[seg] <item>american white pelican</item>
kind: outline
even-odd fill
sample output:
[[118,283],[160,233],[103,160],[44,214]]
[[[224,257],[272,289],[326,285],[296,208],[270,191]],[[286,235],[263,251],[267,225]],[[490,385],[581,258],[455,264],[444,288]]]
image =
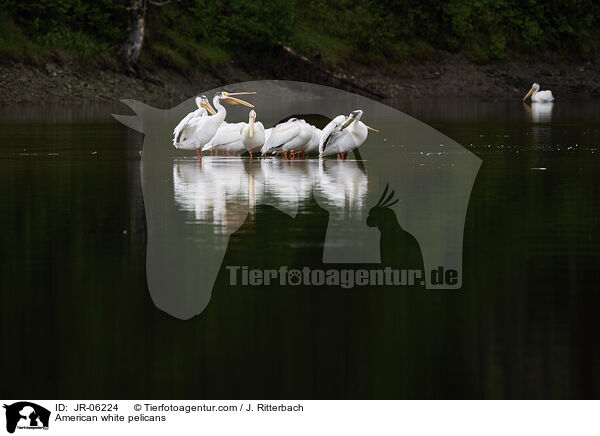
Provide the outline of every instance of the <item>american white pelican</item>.
[[216,114],[213,108],[209,106],[204,108],[214,115],[197,118],[191,121],[192,126],[190,136],[186,140],[180,141],[174,144],[176,148],[186,150],[195,150],[199,159],[200,157],[200,150],[213,139],[219,128],[225,119],[226,115],[226,108],[220,103],[223,102],[229,104],[242,104],[249,107],[253,107],[253,105],[235,97],[235,95],[254,94],[254,92],[240,92],[236,93],[220,92],[213,97],[213,105],[217,110]]
[[366,125],[360,121],[363,111],[361,110],[354,110],[347,117],[342,115],[336,117],[323,129],[319,144],[319,156],[337,155],[343,157],[345,153],[347,158],[348,153],[363,144],[368,135],[368,130],[379,131]]
[[252,154],[261,150],[265,143],[266,137],[264,126],[260,121],[256,122],[256,112],[252,109],[249,114],[249,121],[243,129],[242,134],[242,144],[249,153],[251,159],[252,158]]
[[199,118],[206,116],[208,113],[206,107],[210,106],[210,105],[206,96],[202,94],[201,98],[200,96],[196,97],[195,101],[198,108],[184,117],[175,128],[173,132],[174,137],[173,142],[174,145],[179,142],[188,138],[191,132],[191,129],[194,124],[193,121]]
[[554,98],[551,91],[547,90],[539,91],[540,87],[538,83],[533,83],[532,87],[524,97],[523,100],[524,102],[531,94],[531,101],[540,103],[549,102],[553,102]]
[[304,151],[313,134],[313,127],[305,121],[300,119],[292,118],[291,119],[274,127],[261,150],[262,154],[270,153],[279,155],[283,153],[287,155],[287,152],[300,152]]
[[312,126],[313,131],[312,136],[306,147],[304,151],[308,154],[315,154],[319,152],[319,147],[320,139],[323,131],[315,126]]
[[229,152],[236,153],[244,151],[244,147],[242,143],[242,132],[247,124],[242,122],[238,123],[231,123],[223,122],[212,139],[202,148],[202,151],[214,151],[217,153],[220,151],[226,152],[229,156]]

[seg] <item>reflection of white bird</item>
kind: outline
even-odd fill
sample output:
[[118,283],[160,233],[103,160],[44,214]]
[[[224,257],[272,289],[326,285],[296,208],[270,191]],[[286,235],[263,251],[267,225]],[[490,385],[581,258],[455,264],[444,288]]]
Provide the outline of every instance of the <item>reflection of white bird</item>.
[[523,105],[529,113],[533,122],[550,122],[552,119],[553,102],[542,102],[544,103],[537,102],[533,102],[530,107],[526,104]]
[[312,126],[304,120],[292,118],[286,122],[279,124],[273,128],[271,133],[261,150],[263,155],[267,153],[278,154],[290,152],[300,152],[304,151],[313,134]]
[[242,143],[242,132],[247,124],[242,122],[238,123],[229,123],[223,122],[212,139],[202,148],[202,151],[214,150],[217,154],[219,151],[223,151],[229,154],[229,152],[237,153],[243,151],[244,147]]
[[260,121],[256,122],[256,112],[252,109],[249,114],[249,122],[245,126],[242,132],[242,144],[249,153],[251,158],[253,153],[260,151],[264,145],[266,140],[266,135],[264,127]]
[[253,108],[253,105],[240,99],[233,97],[234,95],[249,94],[253,92],[242,92],[236,93],[218,92],[213,99],[213,104],[217,111],[216,113],[210,105],[204,108],[214,115],[195,118],[191,123],[192,125],[190,137],[185,140],[174,143],[175,147],[179,149],[190,150],[195,150],[199,159],[200,157],[200,149],[212,140],[221,125],[225,119],[226,115],[226,109],[222,106],[221,102],[229,104],[242,104]]
[[335,212],[341,217],[352,217],[361,218],[364,205],[368,189],[368,179],[366,173],[356,165],[350,165],[340,162],[319,160],[319,175],[316,179],[316,183],[315,190],[331,205],[335,207]]
[[246,218],[248,212],[253,213],[255,205],[266,204],[271,205],[292,216],[296,215],[298,204],[310,199],[313,193],[324,200],[333,208],[332,212],[342,217],[352,217],[361,218],[365,203],[368,185],[366,174],[355,164],[323,160],[287,161],[276,159],[245,161],[239,157],[225,160],[213,159],[209,157],[198,163],[187,161],[175,162],[173,169],[174,199],[179,209],[188,213],[187,217],[193,221],[212,225],[215,234],[228,234],[237,229]]
[[538,83],[533,83],[532,87],[524,97],[523,100],[524,102],[531,94],[531,102],[553,102],[554,98],[551,91],[547,90],[539,91],[540,87]]
[[261,171],[264,183],[264,194],[266,198],[277,199],[275,204],[283,202],[292,203],[301,202],[309,198],[312,192],[314,183],[311,167],[314,167],[317,161],[311,160],[292,162],[283,161],[278,159],[266,159],[261,161]]
[[173,141],[174,146],[178,141],[179,142],[188,138],[191,132],[192,126],[196,125],[195,124],[195,120],[202,117],[206,116],[208,112],[205,108],[209,106],[208,98],[204,95],[200,97],[196,97],[195,102],[198,107],[195,111],[191,112],[178,123],[173,132],[174,136]]
[[176,203],[181,210],[191,213],[192,220],[213,225],[213,231],[217,234],[228,234],[236,230],[246,218],[250,204],[250,199],[254,199],[261,192],[254,192],[253,183],[251,177],[244,168],[244,161],[240,158],[235,158],[224,160],[216,160],[208,158],[203,160],[200,164],[189,161],[175,162],[173,169],[174,196]]
[[320,139],[319,148],[319,152],[320,156],[339,155],[344,159],[344,154],[346,154],[362,145],[368,135],[368,130],[379,131],[366,125],[360,121],[363,111],[361,110],[355,110],[350,113],[348,117],[341,115],[335,118],[324,128]]

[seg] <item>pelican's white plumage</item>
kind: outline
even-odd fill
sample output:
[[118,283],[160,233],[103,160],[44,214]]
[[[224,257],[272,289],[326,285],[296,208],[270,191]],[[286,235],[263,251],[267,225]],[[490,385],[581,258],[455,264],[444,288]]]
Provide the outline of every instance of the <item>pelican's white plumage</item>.
[[242,104],[252,108],[254,106],[249,103],[232,96],[243,94],[251,94],[247,92],[232,93],[224,92],[218,92],[213,99],[213,106],[218,109],[216,113],[211,106],[204,107],[214,115],[195,118],[188,122],[191,126],[191,132],[190,137],[182,141],[179,141],[174,144],[176,148],[187,150],[196,150],[197,156],[200,157],[200,150],[214,138],[219,128],[224,121],[226,116],[226,108],[220,103],[223,102],[230,104]]
[[247,124],[242,122],[240,123],[229,123],[223,122],[212,139],[202,148],[202,151],[213,150],[228,152],[240,152],[244,150],[244,147],[242,143],[242,132]]
[[242,143],[245,148],[250,154],[251,158],[253,153],[260,151],[264,145],[266,140],[266,135],[264,127],[260,121],[256,122],[256,112],[252,109],[249,114],[249,121],[244,128],[242,132]]
[[285,153],[290,151],[295,152],[302,152],[312,137],[313,131],[312,126],[303,120],[292,118],[286,122],[279,124],[273,128],[261,151],[263,155],[267,153],[278,154]]
[[173,132],[173,142],[174,146],[177,142],[179,142],[188,138],[192,132],[192,129],[196,126],[195,120],[202,117],[207,116],[208,113],[204,106],[208,104],[208,100],[205,95],[201,97],[196,97],[195,101],[198,108],[184,117],[175,128]]
[[339,115],[328,123],[322,131],[319,141],[319,154],[322,156],[326,142],[333,140],[337,136],[341,133],[340,128],[345,121],[347,117],[344,115]]
[[309,154],[314,154],[319,152],[319,149],[320,139],[322,135],[322,130],[316,127],[317,126],[312,126],[313,132],[312,131],[312,136],[307,145],[305,150],[304,151]]
[[341,115],[333,119],[323,130],[319,144],[319,152],[320,156],[324,156],[349,153],[362,145],[367,138],[369,129],[376,131],[363,123],[360,119],[363,114],[363,110],[355,110],[346,117]]
[[554,96],[550,90],[546,90],[540,91],[540,85],[537,83],[533,83],[532,87],[528,92],[523,99],[524,102],[531,94],[531,101],[539,103],[546,103],[554,101]]

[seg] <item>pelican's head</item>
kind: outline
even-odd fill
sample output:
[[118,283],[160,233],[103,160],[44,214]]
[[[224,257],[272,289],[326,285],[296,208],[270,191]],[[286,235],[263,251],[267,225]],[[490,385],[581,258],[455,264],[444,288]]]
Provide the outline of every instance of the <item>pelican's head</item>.
[[[362,110],[358,109],[351,112],[341,126],[340,130],[343,130],[354,122],[355,122],[359,121],[363,114]],[[378,130],[373,128],[366,125],[365,126],[367,129],[372,130],[378,132]]]
[[254,133],[254,125],[256,118],[256,112],[253,110],[252,109],[249,113],[249,131],[248,133],[250,138],[252,138]]
[[254,107],[253,105],[243,100],[233,97],[237,95],[256,94],[256,92],[241,92],[231,93],[224,91],[215,94],[215,101],[221,101],[228,104],[242,104],[249,107]]
[[199,108],[203,108],[213,115],[216,113],[210,104],[208,98],[204,95],[200,96],[197,96],[195,100],[198,107]]
[[533,83],[532,87],[531,88],[525,96],[524,95],[523,101],[525,101],[532,93],[537,92],[539,91],[540,87],[538,83]]
[[359,120],[363,113],[363,111],[361,110],[355,110],[350,113],[342,124],[339,130],[343,130],[349,126],[354,122],[358,120]]

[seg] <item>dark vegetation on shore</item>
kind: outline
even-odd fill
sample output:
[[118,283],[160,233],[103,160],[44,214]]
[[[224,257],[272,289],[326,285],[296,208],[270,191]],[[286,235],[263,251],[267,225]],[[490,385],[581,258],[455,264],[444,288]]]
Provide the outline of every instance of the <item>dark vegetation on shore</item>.
[[[308,57],[331,67],[342,68],[348,63],[388,65],[400,62],[427,61],[437,50],[461,54],[478,64],[534,55],[541,60],[564,59],[590,60],[600,49],[600,3],[594,0],[382,0],[257,0],[180,0],[147,2],[146,29],[140,65],[147,68],[157,65],[168,65],[183,72],[206,70],[240,57],[259,62],[267,61],[275,46],[281,42]],[[118,52],[131,29],[131,0],[40,0],[33,2],[17,0],[0,0],[0,57],[5,59],[43,61],[58,55],[72,57],[84,63],[117,67]]]
[[[536,80],[559,96],[600,96],[600,75],[594,55],[600,51],[600,3],[595,0],[295,0],[39,0],[34,2],[0,0],[0,105],[17,103],[113,100],[127,96],[155,102],[174,102],[219,85],[257,79],[281,79],[298,80],[335,86],[376,98],[455,96],[494,99],[520,98]],[[143,41],[134,69],[123,58],[124,48],[133,35],[141,4],[144,12]]]

